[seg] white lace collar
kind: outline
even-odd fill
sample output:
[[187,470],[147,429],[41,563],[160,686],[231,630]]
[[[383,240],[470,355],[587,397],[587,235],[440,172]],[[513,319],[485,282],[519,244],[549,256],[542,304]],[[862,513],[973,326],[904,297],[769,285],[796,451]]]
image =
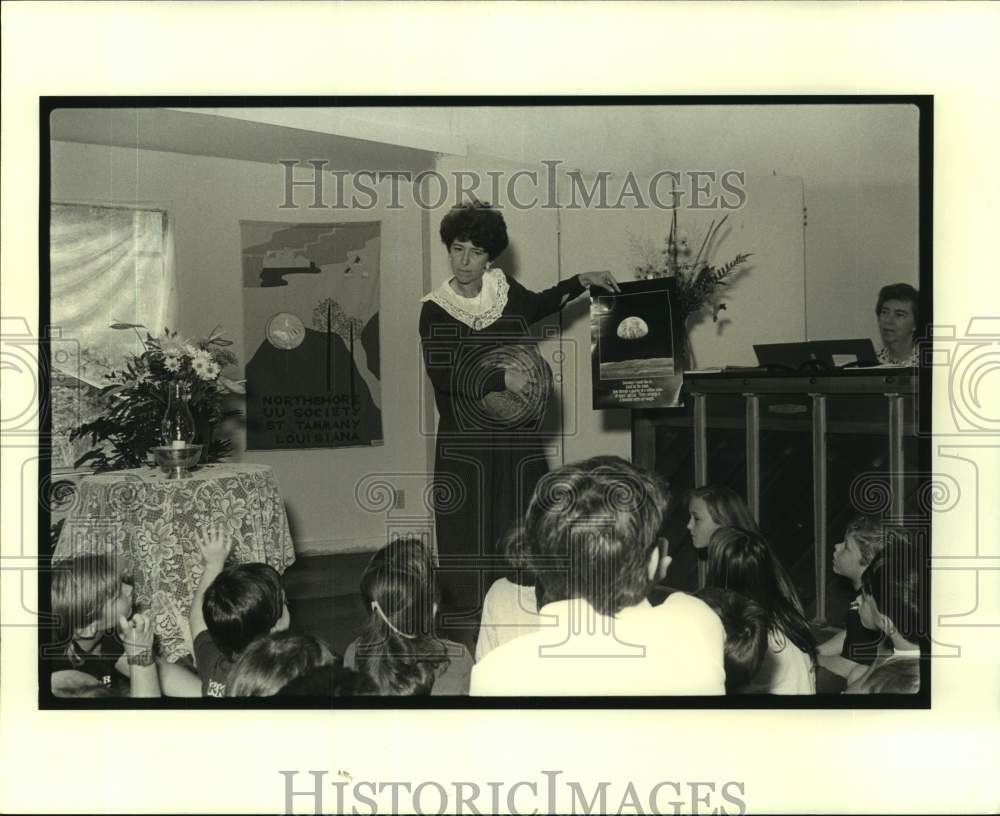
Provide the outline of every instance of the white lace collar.
[[481,291],[477,296],[470,298],[459,295],[451,286],[449,281],[445,281],[441,286],[422,298],[422,302],[434,302],[454,318],[474,330],[481,330],[493,324],[502,314],[507,302],[509,287],[505,274],[498,267],[484,272]]

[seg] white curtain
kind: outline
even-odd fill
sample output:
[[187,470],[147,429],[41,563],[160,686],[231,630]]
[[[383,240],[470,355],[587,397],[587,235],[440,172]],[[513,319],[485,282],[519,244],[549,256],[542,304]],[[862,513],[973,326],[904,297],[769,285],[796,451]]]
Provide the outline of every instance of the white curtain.
[[153,336],[176,324],[176,289],[167,213],[163,210],[75,204],[52,204],[50,223],[51,317],[53,330],[51,399],[54,467],[67,467],[89,447],[84,440],[71,445],[68,432],[103,409],[96,390],[109,383],[104,375],[111,369],[121,367],[124,355],[143,351],[135,331],[111,330],[110,325],[116,322],[143,324]]
[[[162,210],[55,203],[51,208],[50,247],[51,279],[51,317],[53,326],[61,330],[69,355],[54,356],[53,365],[94,385],[102,384],[100,366],[95,366],[93,359],[108,359],[112,366],[118,366],[123,355],[142,350],[135,332],[116,331],[108,327],[115,322],[139,323],[147,326],[154,336],[173,323],[175,307],[173,270],[167,230],[167,213]],[[80,353],[79,367],[73,351],[78,344]]]

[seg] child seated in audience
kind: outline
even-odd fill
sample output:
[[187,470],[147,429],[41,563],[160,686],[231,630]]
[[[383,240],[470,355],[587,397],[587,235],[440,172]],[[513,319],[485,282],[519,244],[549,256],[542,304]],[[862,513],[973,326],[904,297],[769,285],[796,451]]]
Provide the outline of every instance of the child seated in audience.
[[462,695],[468,693],[472,659],[465,646],[435,636],[435,619],[439,604],[431,551],[419,539],[404,538],[393,541],[374,554],[361,579],[361,594],[369,612],[369,618],[363,633],[346,648],[344,663],[347,668],[360,670],[372,678],[380,695],[404,696],[413,695]]
[[659,533],[668,500],[666,485],[660,478],[617,457],[601,456],[553,470],[539,481],[525,516],[523,541],[528,565],[538,580],[536,590],[542,625],[538,631],[512,639],[489,652],[473,669],[471,694],[483,696],[520,695],[722,695],[726,689],[723,661],[724,630],[718,617],[701,600],[677,591],[656,607],[646,597],[661,564]]
[[696,557],[696,566],[699,586],[704,586],[704,575],[706,568],[708,546],[713,533],[722,526],[737,527],[760,533],[758,526],[750,510],[742,496],[727,486],[719,484],[708,484],[691,490],[688,495],[688,508],[689,518],[687,526]]
[[257,638],[242,653],[233,665],[226,682],[226,697],[264,697],[276,695],[288,684],[320,667],[335,666],[341,662],[325,643],[312,635],[280,631]]
[[328,698],[346,696],[370,696],[379,694],[373,680],[366,674],[352,670],[336,663],[319,667],[291,681],[278,691],[277,697],[301,697]]
[[512,570],[511,579],[501,578],[492,584],[484,598],[479,635],[477,640],[475,658],[477,662],[495,648],[521,635],[536,631],[541,625],[541,618],[538,613],[535,589],[535,576],[528,567],[521,540],[522,531],[515,527],[503,539],[503,549]]
[[226,683],[230,670],[243,651],[257,638],[269,633],[286,630],[289,625],[289,615],[279,574],[271,567],[262,563],[240,564],[223,569],[232,542],[220,527],[199,535],[197,541],[202,556],[204,571],[193,599],[190,617],[195,662],[205,696],[226,697]]
[[714,587],[708,587],[693,593],[703,601],[719,616],[725,631],[724,662],[727,694],[738,694],[744,692],[760,669],[768,649],[768,632],[770,623],[767,613],[755,602],[738,593]]
[[870,666],[876,658],[882,633],[865,627],[861,622],[858,610],[861,595],[862,575],[865,569],[883,549],[883,525],[878,518],[870,516],[857,516],[847,525],[843,541],[834,547],[833,560],[833,571],[851,581],[855,594],[845,618],[845,628],[818,647],[819,665],[845,679],[861,665]]
[[50,664],[52,693],[57,696],[79,697],[119,696],[160,697],[160,687],[153,651],[153,628],[151,620],[144,614],[132,614],[132,585],[124,580],[113,555],[84,553],[54,562],[51,588],[52,610],[57,622],[56,656]]
[[907,542],[894,542],[883,551],[864,572],[862,579],[862,595],[858,611],[862,622],[867,628],[882,631],[891,647],[891,652],[883,651],[870,667],[859,666],[849,678],[846,693],[915,693],[919,691],[921,656],[929,654],[930,643],[926,615],[926,600],[923,595],[923,551]]
[[746,691],[753,693],[790,694],[815,694],[816,643],[793,585],[766,540],[760,534],[740,528],[722,527],[712,535],[708,552],[707,585],[728,589],[741,593],[761,606],[769,615],[768,651],[761,670]]
[[760,531],[745,501],[738,493],[724,485],[710,484],[690,490],[688,501],[689,521],[687,527],[691,535],[694,548],[706,553],[712,534],[719,528],[725,526],[746,529],[756,533]]

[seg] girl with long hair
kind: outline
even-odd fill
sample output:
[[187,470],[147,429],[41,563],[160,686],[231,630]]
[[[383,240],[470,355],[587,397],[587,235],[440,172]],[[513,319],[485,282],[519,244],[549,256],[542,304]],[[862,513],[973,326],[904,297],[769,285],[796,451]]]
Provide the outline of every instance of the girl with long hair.
[[361,594],[370,615],[361,636],[349,645],[345,653],[345,666],[368,674],[377,686],[379,694],[391,696],[424,695],[467,695],[472,663],[472,657],[464,646],[438,637],[435,631],[435,619],[439,603],[432,553],[419,539],[406,538],[393,541],[374,554],[361,579]]
[[721,527],[713,533],[708,547],[707,586],[728,589],[742,594],[764,608],[770,619],[768,650],[764,665],[751,685],[750,691],[777,694],[815,694],[816,643],[791,580],[765,538],[758,532],[737,527]]

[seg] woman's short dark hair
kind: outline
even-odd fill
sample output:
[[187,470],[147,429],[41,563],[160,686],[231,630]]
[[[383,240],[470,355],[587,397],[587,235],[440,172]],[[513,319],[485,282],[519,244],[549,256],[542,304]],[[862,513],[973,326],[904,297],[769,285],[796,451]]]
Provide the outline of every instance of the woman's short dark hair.
[[903,638],[925,648],[928,643],[927,603],[923,595],[923,577],[922,548],[908,541],[896,541],[887,545],[883,551],[866,569],[862,575],[862,586],[865,592],[872,596],[880,613],[888,618]]
[[476,201],[455,207],[443,218],[440,227],[440,237],[445,246],[449,248],[454,241],[468,241],[486,251],[491,261],[500,255],[508,245],[508,237],[506,225],[501,213],[486,203]]
[[539,605],[572,598],[583,598],[600,614],[611,616],[644,600],[651,580],[648,571],[650,554],[658,545],[657,538],[667,507],[669,494],[666,483],[657,475],[639,468],[618,457],[601,456],[565,466],[549,473],[539,481],[527,511],[524,528],[529,554],[528,561],[538,580]]
[[205,593],[202,608],[207,630],[218,648],[227,659],[234,660],[255,639],[270,632],[282,615],[284,603],[284,593],[279,575],[273,567],[262,563],[249,563],[228,567],[210,584]]
[[880,314],[882,307],[887,301],[896,300],[909,303],[914,316],[914,325],[919,336],[921,333],[922,325],[920,317],[919,291],[911,285],[904,283],[897,283],[883,286],[879,292],[875,311],[876,317]]

